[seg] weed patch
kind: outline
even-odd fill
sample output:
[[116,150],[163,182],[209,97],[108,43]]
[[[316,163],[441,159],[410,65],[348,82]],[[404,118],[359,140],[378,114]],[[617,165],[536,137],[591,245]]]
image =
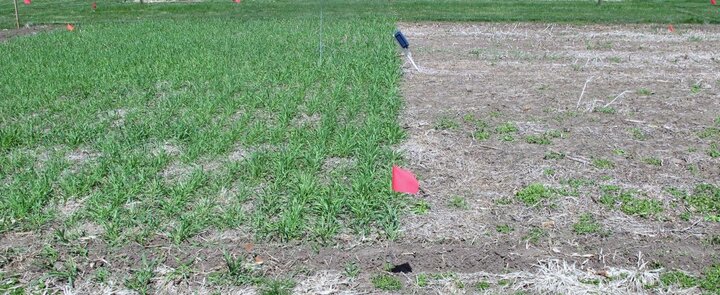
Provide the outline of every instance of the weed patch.
[[544,159],[547,160],[560,160],[565,158],[565,154],[564,153],[554,152],[549,152],[544,155]]
[[660,276],[660,280],[663,285],[667,286],[676,285],[683,288],[691,288],[697,286],[697,279],[691,276],[679,271],[673,271],[664,273]]
[[426,214],[428,213],[430,209],[430,204],[423,200],[421,200],[414,204],[412,209],[413,213],[420,215]]
[[438,119],[434,126],[435,130],[452,130],[457,129],[461,126],[460,125],[454,118],[447,116],[443,116]]
[[637,95],[644,96],[648,96],[652,94],[652,91],[646,88],[640,88],[636,91]]
[[645,218],[654,216],[663,211],[662,203],[660,201],[636,197],[634,193],[629,191],[624,191],[616,186],[604,186],[600,189],[602,190],[602,195],[599,200],[599,202],[611,208],[617,208],[625,214],[639,216]]
[[718,144],[713,143],[713,144],[710,145],[710,147],[707,152],[707,155],[713,158],[717,158],[720,157],[720,148]]
[[503,225],[500,225],[496,226],[496,230],[498,233],[507,234],[515,230],[510,226],[506,224]]
[[573,231],[577,234],[581,235],[597,233],[600,231],[601,227],[600,225],[590,213],[584,213],[580,215],[578,222],[573,225]]
[[458,196],[453,196],[450,201],[448,206],[452,208],[464,210],[469,209],[469,206],[468,206],[466,201],[464,197]]
[[519,132],[517,127],[514,123],[510,122],[506,122],[506,123],[501,124],[496,127],[495,131],[500,134],[513,133]]
[[669,286],[673,285],[686,288],[698,287],[709,294],[717,294],[720,290],[720,265],[714,265],[707,268],[703,274],[703,277],[695,277],[687,274],[681,271],[671,271],[661,274],[660,281],[664,286]]
[[547,137],[539,135],[531,135],[526,137],[526,142],[532,144],[547,145],[551,144],[551,140]]
[[632,138],[639,141],[643,141],[647,140],[648,137],[647,136],[640,128],[630,128],[629,131],[631,135]]
[[516,193],[516,198],[525,204],[529,206],[534,206],[545,200],[552,198],[554,194],[553,190],[540,183],[534,183],[521,190]]
[[646,157],[648,158],[643,158],[643,162],[649,165],[658,166],[662,166],[662,162],[659,158],[651,157]]
[[720,221],[720,187],[710,184],[701,184],[696,186],[691,194],[684,195],[684,201],[691,209],[691,211],[704,215],[707,220],[716,221]]
[[597,158],[592,160],[592,164],[597,168],[602,169],[611,169],[615,168],[615,164],[611,160],[602,158]]
[[544,230],[540,228],[532,228],[532,229],[528,231],[527,235],[522,239],[532,244],[537,244],[539,243],[541,238],[547,236],[547,232]]
[[481,292],[486,290],[490,288],[490,284],[488,282],[484,281],[479,281],[474,284],[474,288],[477,292]]
[[402,289],[402,284],[400,280],[390,275],[384,274],[379,274],[371,278],[371,281],[374,287],[381,290],[390,291],[398,291]]

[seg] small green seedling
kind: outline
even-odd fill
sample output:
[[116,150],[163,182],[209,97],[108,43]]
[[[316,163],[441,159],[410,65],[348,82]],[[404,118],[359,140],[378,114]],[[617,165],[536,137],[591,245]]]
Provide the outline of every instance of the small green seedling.
[[490,137],[490,133],[485,130],[478,130],[473,133],[473,138],[478,141],[485,141],[489,139]]
[[348,262],[345,266],[344,271],[346,276],[350,278],[356,278],[360,272],[360,268],[356,263],[352,262]]
[[602,158],[595,158],[597,159],[593,159],[592,163],[596,168],[603,169],[612,169],[616,166],[615,165],[611,160]]
[[531,135],[526,137],[526,142],[532,144],[546,145],[551,144],[551,142],[549,138],[545,136],[539,135]]
[[510,226],[506,224],[502,224],[504,225],[498,225],[496,226],[496,230],[498,233],[507,234],[515,230]]
[[712,158],[716,158],[720,157],[720,149],[718,144],[713,143],[713,144],[710,145],[710,147],[707,152],[707,155],[711,157]]
[[469,208],[466,201],[463,197],[459,196],[453,196],[450,201],[448,206],[452,208],[461,209],[461,210],[465,210]]
[[576,234],[583,235],[596,233],[600,231],[600,226],[594,218],[589,212],[581,214],[577,223],[573,224],[573,230]]
[[413,213],[420,215],[426,214],[429,212],[430,208],[430,204],[428,203],[424,200],[421,200],[416,203],[415,204],[412,209]]
[[416,275],[416,282],[417,286],[422,288],[428,286],[428,278],[427,274],[423,273]]
[[651,90],[650,90],[646,88],[639,88],[636,93],[641,96],[648,96],[652,94]]
[[489,289],[490,288],[490,284],[488,282],[484,281],[477,281],[474,286],[476,291],[481,292]]
[[541,238],[547,235],[547,233],[542,228],[533,227],[527,234],[523,239],[529,242],[529,243],[536,244],[540,241]]
[[691,93],[696,94],[701,92],[702,90],[702,85],[698,83],[694,84],[693,84],[690,89]]
[[448,116],[443,116],[438,119],[438,120],[435,125],[434,128],[438,130],[450,130],[457,129],[460,127],[459,123],[452,118]]
[[630,131],[632,138],[634,138],[636,140],[643,141],[647,139],[647,135],[640,129],[638,128],[632,128],[628,131]]
[[372,277],[371,281],[374,287],[381,290],[390,291],[398,291],[402,289],[402,284],[400,280],[390,275],[386,274],[379,274]]
[[662,166],[662,162],[660,159],[653,157],[646,157],[648,158],[644,158],[643,161],[644,163],[655,166]]

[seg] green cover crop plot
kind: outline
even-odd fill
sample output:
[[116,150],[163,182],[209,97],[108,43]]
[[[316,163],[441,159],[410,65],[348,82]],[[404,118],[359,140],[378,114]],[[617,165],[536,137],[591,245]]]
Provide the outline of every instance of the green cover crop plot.
[[[235,18],[272,20],[277,18],[316,17],[322,8],[326,13],[342,17],[390,17],[403,21],[460,21],[515,22],[608,23],[720,23],[720,14],[709,5],[709,0],[672,0],[660,1],[638,0],[606,1],[599,6],[596,0],[395,0],[306,0],[302,1],[286,0],[243,0],[239,6],[231,0],[176,1],[180,3],[144,4],[121,0],[109,0],[97,1],[97,10],[93,12],[90,1],[68,0],[33,0],[31,5],[20,7],[21,24],[64,24],[70,22],[88,23],[103,22],[128,22],[137,20],[191,18],[201,21],[210,18],[224,18],[229,20]],[[0,28],[15,27],[12,1],[2,1],[0,5]]]
[[0,231],[37,229],[67,214],[66,228],[89,221],[102,228],[103,235],[111,244],[131,240],[141,241],[162,233],[177,243],[209,228],[226,228],[248,223],[259,236],[287,240],[303,238],[325,240],[351,227],[356,232],[383,231],[390,236],[396,231],[398,200],[387,190],[387,173],[378,173],[397,157],[388,147],[404,137],[396,121],[400,101],[397,94],[398,64],[388,33],[393,29],[384,22],[335,22],[326,24],[323,60],[319,59],[316,22],[297,21],[289,22],[146,22],[120,27],[106,25],[89,27],[78,33],[56,32],[30,39],[22,39],[2,47],[1,108],[2,191]]
[[113,246],[164,240],[179,244],[203,232],[242,229],[251,239],[328,241],[340,233],[396,236],[401,199],[389,191],[390,164],[400,158],[390,147],[404,137],[397,120],[401,100],[398,95],[399,66],[391,36],[393,27],[386,21],[325,21],[322,59],[320,59],[317,21],[209,21],[201,23],[186,21],[150,21],[121,26],[110,25],[85,26],[77,32],[55,31],[32,38],[20,38],[0,47],[0,177],[0,233],[46,230],[73,246],[89,236]]

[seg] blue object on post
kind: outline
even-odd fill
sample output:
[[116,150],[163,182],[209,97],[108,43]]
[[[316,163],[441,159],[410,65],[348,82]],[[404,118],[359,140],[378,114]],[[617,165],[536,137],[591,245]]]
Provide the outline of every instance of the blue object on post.
[[401,31],[397,30],[394,35],[396,40],[403,49],[408,49],[409,45],[408,41],[402,33]]

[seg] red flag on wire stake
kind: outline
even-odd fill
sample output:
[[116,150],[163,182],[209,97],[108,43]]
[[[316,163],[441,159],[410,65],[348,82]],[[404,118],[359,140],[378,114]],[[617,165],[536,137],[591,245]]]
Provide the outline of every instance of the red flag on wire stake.
[[710,1],[712,5],[717,5],[717,4],[716,0],[712,0]]
[[241,4],[241,0],[234,0],[234,2],[239,4],[240,2]]
[[75,27],[74,29],[74,25],[70,24],[67,24],[66,29],[69,31],[74,31]]
[[31,0],[24,0],[24,4],[26,5],[30,5],[31,4]]
[[91,6],[91,7],[94,12],[97,8],[97,6],[96,2],[93,2]]
[[673,26],[671,23],[668,27],[669,32],[673,33],[675,31]]
[[392,170],[392,187],[393,191],[402,193],[417,194],[419,191],[419,184],[413,173],[412,173],[397,166],[393,165]]

